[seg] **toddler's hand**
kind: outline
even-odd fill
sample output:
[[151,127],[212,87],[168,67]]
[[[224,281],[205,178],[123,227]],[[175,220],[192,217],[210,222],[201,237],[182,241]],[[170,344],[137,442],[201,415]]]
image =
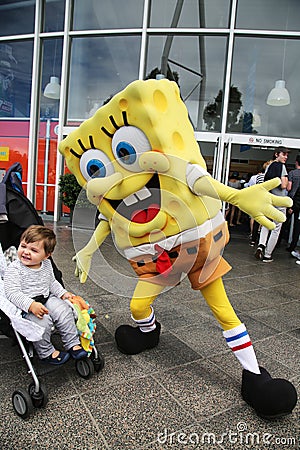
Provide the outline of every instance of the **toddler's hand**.
[[75,296],[74,294],[70,292],[65,292],[67,293],[63,294],[61,298],[64,300],[67,299],[71,299]]
[[49,313],[48,309],[41,303],[39,302],[33,301],[30,306],[29,308],[29,312],[31,312],[37,317],[40,319],[42,319],[44,315]]

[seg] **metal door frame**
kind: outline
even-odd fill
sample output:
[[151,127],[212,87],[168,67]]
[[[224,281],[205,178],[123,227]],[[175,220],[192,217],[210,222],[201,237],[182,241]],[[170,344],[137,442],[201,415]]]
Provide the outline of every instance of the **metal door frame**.
[[242,145],[248,145],[252,147],[268,147],[272,148],[280,146],[284,146],[293,149],[300,149],[300,139],[289,138],[248,134],[237,134],[207,133],[195,132],[195,137],[198,142],[209,142],[215,144],[215,149],[213,157],[213,169],[212,176],[226,185],[228,181],[232,147],[233,144]]

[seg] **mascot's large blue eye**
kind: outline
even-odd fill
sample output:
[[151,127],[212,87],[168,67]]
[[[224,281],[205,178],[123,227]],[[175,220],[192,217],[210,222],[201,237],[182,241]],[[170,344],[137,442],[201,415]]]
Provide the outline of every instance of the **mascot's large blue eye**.
[[146,136],[143,131],[136,127],[132,126],[124,126],[117,130],[114,134],[112,141],[112,147],[113,153],[118,163],[122,166],[128,170],[132,172],[140,172],[141,170],[139,163],[139,158],[142,153],[146,152],[151,150],[151,146]]
[[94,177],[105,177],[106,175],[106,170],[105,166],[102,161],[96,160],[97,159],[93,159],[89,161],[86,168],[87,170],[88,175],[93,178]]
[[131,165],[134,164],[137,158],[136,150],[134,148],[130,143],[124,141],[120,141],[116,148],[116,153],[119,159],[122,159],[122,162],[127,165]]
[[93,178],[103,178],[111,175],[115,172],[111,161],[107,155],[103,152],[99,150],[95,149],[90,149],[83,153],[80,159],[80,169],[83,176],[86,180]]

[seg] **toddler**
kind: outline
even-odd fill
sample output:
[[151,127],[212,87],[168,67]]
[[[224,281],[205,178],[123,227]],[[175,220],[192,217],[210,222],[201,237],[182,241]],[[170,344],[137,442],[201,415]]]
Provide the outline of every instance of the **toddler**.
[[[21,309],[25,318],[36,323],[45,329],[42,340],[33,343],[35,349],[38,356],[42,361],[55,365],[64,364],[71,356],[75,359],[82,359],[88,356],[87,352],[80,346],[80,342],[71,306],[62,300],[71,298],[75,295],[66,291],[59,282],[55,279],[51,262],[48,258],[54,250],[56,243],[56,237],[53,231],[44,226],[32,225],[22,234],[17,253],[19,258],[9,265],[5,272],[4,281],[5,292],[7,299]],[[54,348],[51,339],[51,333],[54,325],[59,333],[66,351],[59,351]]]

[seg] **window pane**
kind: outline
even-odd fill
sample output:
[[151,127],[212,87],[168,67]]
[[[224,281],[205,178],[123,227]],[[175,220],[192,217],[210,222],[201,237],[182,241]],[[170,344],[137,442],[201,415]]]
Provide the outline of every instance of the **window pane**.
[[[203,119],[203,110],[207,103],[211,102],[218,93],[219,90],[223,88],[225,67],[226,41],[226,37],[203,37],[199,36],[191,37],[173,36],[171,47],[169,54],[163,54],[167,37],[165,36],[151,36],[149,40],[147,67],[147,76],[153,70],[158,69],[160,72],[165,56],[168,60],[170,70],[178,73],[181,95],[189,111],[190,117],[195,128],[199,130],[204,130],[209,129]],[[219,122],[214,131],[220,131],[220,120]],[[203,74],[203,79],[200,75],[198,74]]]
[[57,130],[60,99],[60,89],[62,54],[63,41],[62,38],[48,38],[43,40],[43,52],[42,50],[43,59],[41,80],[40,115],[38,141],[36,157],[37,159],[35,207],[39,211],[50,214],[54,211],[55,178],[57,153]]
[[56,31],[62,31],[64,28],[65,1],[66,0],[46,0],[45,4],[44,15],[44,26],[43,31],[47,32]]
[[238,0],[236,28],[253,29],[280,30],[292,30],[299,31],[300,11],[300,2],[297,0],[284,0],[286,1],[278,0]]
[[5,0],[0,0],[0,28],[1,30],[0,35],[4,36],[20,34],[33,33],[34,31],[35,5],[35,2],[29,2],[21,0],[15,0],[11,1]]
[[0,117],[30,117],[30,100],[31,90],[32,68],[32,63],[33,45],[32,41],[13,41],[5,43],[0,43]]
[[[52,38],[43,40],[43,59],[42,82],[42,94],[46,94],[45,90],[46,86],[51,87],[48,84],[54,81],[54,85],[51,89],[52,95],[50,98],[46,95],[41,95],[40,112],[40,117],[47,118],[58,118],[61,74],[62,50],[63,42],[62,38]],[[58,99],[55,95],[55,89],[58,89]]]
[[100,105],[112,95],[124,88],[132,81],[138,78],[140,51],[140,37],[134,36],[111,36],[113,37],[79,38],[74,38],[72,42],[69,94],[68,111],[68,121],[85,119],[91,115]]
[[[247,133],[255,132],[261,134],[274,136],[295,137],[300,137],[299,119],[300,111],[299,71],[299,67],[300,41],[289,39],[253,38],[239,37],[235,39],[233,65],[231,85],[236,86],[241,94],[242,112],[258,114],[260,121],[256,120],[256,124],[251,132],[251,117],[240,123],[240,131]],[[290,104],[286,106],[269,106],[266,102],[269,93],[277,80],[285,80],[290,96]]]
[[76,30],[97,29],[102,30],[102,29],[135,28],[142,26],[143,12],[143,1],[139,0],[117,0],[103,0],[99,1],[95,0],[74,0],[74,8],[73,29]]
[[196,28],[200,27],[219,28],[228,28],[229,16],[230,0],[200,0],[202,1],[195,0],[185,1],[181,3],[176,0],[170,0],[166,1],[158,0],[152,0],[151,16],[150,23],[151,27],[183,27]]
[[58,122],[57,120],[48,118],[41,117],[40,122],[38,141],[37,156],[36,190],[35,206],[37,210],[46,213],[52,213],[54,209],[55,180],[56,170],[57,148],[58,142],[56,130]]
[[216,144],[213,142],[200,142],[202,141],[198,142],[198,143],[200,150],[201,153],[206,163],[207,169],[207,170],[211,175],[213,171],[213,164],[215,152],[215,148]]

